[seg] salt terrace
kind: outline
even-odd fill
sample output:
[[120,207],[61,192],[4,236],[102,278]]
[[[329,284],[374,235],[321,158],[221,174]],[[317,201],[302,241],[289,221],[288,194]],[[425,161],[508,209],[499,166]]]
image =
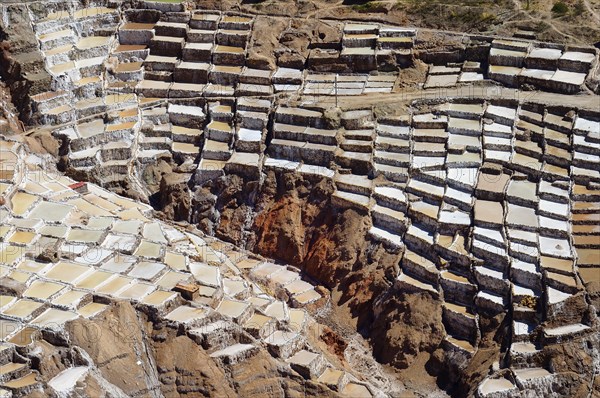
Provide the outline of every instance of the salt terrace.
[[[410,66],[413,58],[413,44],[419,41],[419,30],[372,24],[346,23],[339,49],[312,49],[305,68],[295,69],[286,64],[273,70],[250,68],[245,61],[254,20],[252,16],[206,11],[185,11],[182,4],[141,2],[139,7],[164,11],[157,23],[138,22],[143,16],[143,10],[120,11],[115,3],[109,2],[108,7],[57,11],[35,21],[35,30],[54,89],[31,96],[33,114],[45,125],[58,125],[53,134],[68,143],[70,166],[87,172],[100,165],[107,184],[117,184],[127,170],[137,169],[140,173],[145,166],[163,156],[199,163],[194,178],[199,183],[232,170],[258,175],[263,163],[269,117],[276,114],[272,145],[268,152],[272,158],[296,152],[294,161],[305,160],[301,153],[320,154],[323,163],[331,160],[337,145],[336,131],[321,132],[319,117],[304,117],[302,108],[288,116],[293,111],[274,104],[281,95],[303,98],[303,104],[326,102],[328,97],[392,93],[398,77],[397,72],[381,72],[391,56],[398,65]],[[431,64],[423,88],[448,88],[494,80],[510,86],[529,84],[545,89],[568,93],[580,91],[589,72],[597,59],[593,48],[571,48],[545,43],[474,37],[466,37],[467,45],[489,49],[489,59],[476,56],[441,65]],[[343,165],[369,163],[370,140],[367,133],[358,137],[343,138],[339,144],[342,153],[337,155]],[[373,162],[389,175],[397,167],[407,167],[406,155],[388,154],[383,150],[374,152]],[[507,126],[505,137],[498,136],[502,132],[486,131],[489,156],[508,156],[498,148],[512,140]],[[344,65],[353,73],[319,73],[328,64]],[[473,124],[472,118],[450,120],[452,128]],[[450,135],[448,143],[466,143],[470,138]],[[389,141],[395,139],[384,132],[376,140]],[[431,163],[441,159],[417,152]],[[312,128],[301,132],[294,124]],[[438,121],[429,124],[443,129],[444,125]],[[437,145],[443,149],[443,139]]]
[[[25,395],[42,385],[28,358],[19,354],[33,350],[44,333],[61,333],[65,323],[77,319],[98,317],[115,300],[129,300],[141,311],[159,316],[172,328],[180,328],[206,349],[215,360],[229,363],[246,359],[264,347],[277,359],[315,381],[326,371],[331,376],[321,381],[343,392],[358,389],[367,393],[378,389],[358,380],[352,375],[334,368],[303,337],[312,320],[303,307],[323,298],[310,282],[303,281],[298,271],[268,262],[225,243],[185,228],[153,219],[150,207],[116,195],[92,184],[80,184],[59,174],[49,174],[41,168],[41,159],[28,155],[19,141],[1,141],[3,168],[15,171],[2,178],[3,196],[9,200],[9,205],[1,210],[0,276],[6,284],[0,297],[1,340],[0,391],[5,394]],[[49,382],[50,386],[74,383],[88,372],[88,368],[74,367],[60,374]],[[283,291],[290,297],[292,307],[267,293]],[[239,341],[240,329],[253,337],[251,341]],[[193,300],[186,302],[178,292]],[[55,254],[56,260],[46,261]]]
[[[399,73],[380,70],[389,56],[409,66],[422,31],[379,24],[345,23],[338,49],[313,49],[304,68],[277,66],[273,71],[246,66],[246,56],[253,27],[254,16],[203,10],[186,11],[181,4],[141,2],[139,7],[164,11],[156,23],[139,22],[142,10],[121,10],[113,0],[101,7],[53,12],[35,21],[34,28],[54,89],[31,96],[33,113],[64,142],[71,168],[82,171],[99,170],[104,185],[109,188],[164,156],[192,166],[187,179],[198,185],[230,173],[257,179],[266,171],[299,173],[311,179],[329,179],[337,186],[331,202],[338,208],[352,208],[371,216],[370,239],[404,253],[394,285],[402,292],[427,292],[443,300],[444,346],[469,358],[475,354],[481,337],[479,314],[513,313],[509,358],[478,386],[479,397],[513,396],[535,384],[543,392],[565,375],[535,361],[544,344],[570,340],[592,332],[590,320],[582,313],[566,313],[566,308],[584,308],[585,284],[600,275],[600,112],[594,110],[501,98],[440,98],[433,101],[417,101],[401,116],[376,116],[370,107],[341,113],[339,127],[331,127],[320,103],[332,104],[335,97],[393,94]],[[26,155],[20,142],[2,141],[2,194],[8,201],[1,214],[1,273],[24,285],[24,290],[1,296],[2,360],[0,379],[3,390],[27,392],[39,384],[28,362],[15,354],[19,347],[32,345],[41,332],[73,319],[94,317],[112,300],[129,299],[141,310],[148,307],[210,349],[212,358],[238,362],[262,345],[305,377],[332,385],[351,396],[376,394],[376,389],[331,366],[301,337],[311,317],[301,308],[322,298],[297,270],[263,260],[203,234],[152,218],[152,208],[118,196],[92,184],[73,190],[76,181],[60,175],[44,178],[35,158]],[[578,93],[599,61],[595,49],[504,38],[464,36],[465,46],[487,47],[489,54],[429,65],[423,89],[497,83],[514,88],[528,83],[541,92]],[[227,332],[234,323],[256,338],[222,345],[215,335]],[[173,287],[192,283],[200,284],[200,297],[186,303]],[[320,72],[324,63],[347,64],[353,73]],[[268,292],[283,289],[290,297],[289,303],[274,299]],[[528,297],[542,302],[535,309],[523,304]],[[35,260],[49,253],[57,255],[51,263]]]

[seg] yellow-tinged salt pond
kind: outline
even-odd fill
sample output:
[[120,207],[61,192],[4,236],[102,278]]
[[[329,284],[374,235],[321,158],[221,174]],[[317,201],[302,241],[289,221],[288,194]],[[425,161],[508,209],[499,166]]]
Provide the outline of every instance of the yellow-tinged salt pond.
[[118,215],[122,220],[138,220],[146,222],[149,221],[137,208],[132,208],[134,209],[131,209],[119,212]]
[[76,65],[74,61],[70,61],[62,64],[58,64],[53,66],[54,67],[49,68],[50,72],[56,75],[59,75],[67,72],[76,69]]
[[[217,105],[211,108],[214,112],[228,113],[231,113],[232,111],[232,110],[231,106],[225,105]],[[175,127],[174,125],[173,127]]]
[[54,40],[59,38],[68,37],[72,35],[72,31],[69,27],[69,29],[66,29],[49,33],[40,35],[38,38],[41,41],[45,41]]
[[51,308],[50,308],[30,322],[34,325],[40,327],[55,327],[63,324],[78,317],[77,313]]
[[101,216],[108,217],[112,217],[111,213],[99,207],[92,204],[86,200],[82,198],[79,198],[68,201],[70,202],[67,203],[76,207],[83,212],[88,214],[92,216],[100,217]]
[[10,305],[16,301],[16,297],[14,296],[4,295],[0,295],[0,309],[1,309]]
[[109,272],[101,271],[96,270],[75,284],[75,287],[85,289],[92,290],[101,284],[107,281],[110,277],[115,274]]
[[131,235],[135,235],[139,234],[141,225],[142,227],[142,222],[138,220],[130,220],[124,221],[118,220],[114,225],[111,232],[126,234]]
[[172,271],[168,271],[156,281],[156,286],[162,287],[164,289],[172,289],[180,282],[184,282],[189,280],[191,276],[190,274],[183,274],[179,272]]
[[200,308],[195,308],[188,306],[180,306],[167,315],[166,319],[176,322],[180,322],[184,323],[192,321],[196,319],[206,317],[206,311]]
[[134,283],[119,294],[119,298],[130,299],[140,299],[144,297],[156,288],[152,285],[140,283]]
[[17,372],[23,369],[27,366],[25,363],[16,363],[10,362],[4,365],[0,365],[0,377],[3,377],[13,372]]
[[84,86],[88,84],[99,83],[101,82],[101,79],[99,77],[91,76],[89,77],[85,77],[79,80],[75,81],[74,82],[75,86],[80,87]]
[[17,215],[21,215],[25,214],[32,205],[39,199],[38,196],[19,191],[13,196],[11,200],[12,206],[12,211]]
[[12,243],[19,244],[28,244],[33,241],[36,236],[36,234],[31,232],[25,231],[20,231],[18,230],[13,233],[7,241]]
[[72,44],[67,44],[65,45],[59,46],[46,51],[44,53],[47,57],[55,55],[68,53],[68,52],[72,50],[73,46]]
[[138,112],[138,108],[136,107],[131,107],[133,108],[126,109],[120,112],[119,113],[119,117],[122,118],[128,118],[137,116]]
[[[38,333],[39,333],[38,329],[29,326],[22,329],[11,338],[10,338],[9,342],[18,346],[24,347],[30,345],[35,340]],[[8,383],[4,384],[5,387]]]
[[183,255],[178,253],[170,252],[172,251],[167,251],[165,255],[164,261],[167,265],[173,269],[178,270],[185,270],[187,269],[186,264],[186,257]]
[[19,159],[17,155],[13,152],[8,150],[4,150],[0,151],[0,163],[2,166],[2,170],[10,170],[12,171],[16,169],[18,162],[19,164]]
[[1,169],[0,170],[0,180],[13,180],[14,174],[14,169],[10,168],[3,168]]
[[83,291],[74,290],[70,290],[63,293],[57,297],[52,301],[52,304],[60,306],[71,307],[73,308],[77,306],[81,300],[89,294]]
[[70,231],[66,240],[70,242],[87,243],[99,243],[102,236],[105,232],[101,230],[74,229],[73,227]]
[[3,386],[10,389],[19,390],[29,386],[37,384],[38,382],[36,377],[36,373],[32,372],[21,378],[12,380],[3,384]]
[[93,317],[107,308],[109,306],[104,304],[93,302],[84,306],[77,311],[82,317],[87,318]]
[[1,312],[5,315],[10,316],[22,319],[26,319],[37,310],[43,306],[43,304],[32,300],[26,299],[21,299],[9,307]]
[[156,258],[160,257],[161,249],[161,245],[147,241],[148,240],[142,240],[140,244],[133,255],[135,256],[151,258]]
[[71,106],[69,104],[65,104],[65,105],[60,106],[52,109],[46,112],[49,115],[58,115],[63,113],[68,112],[71,110]]
[[170,300],[174,299],[178,295],[171,291],[156,290],[148,295],[141,301],[142,303],[154,306],[159,306]]
[[9,225],[0,225],[0,238],[3,240],[11,229],[12,227]]
[[47,225],[42,228],[39,231],[41,235],[57,238],[63,238],[67,235],[68,227],[61,225]]
[[223,45],[216,45],[215,48],[215,52],[222,53],[227,53],[242,54],[244,51],[244,49],[240,47],[227,46]]
[[65,283],[71,283],[83,275],[90,270],[90,267],[72,263],[60,262],[47,271],[44,277],[61,281]]
[[18,282],[25,283],[30,279],[32,274],[27,272],[17,271],[19,270],[14,270],[6,275],[9,277],[17,281]]
[[200,136],[203,134],[203,130],[197,129],[188,128],[180,126],[172,126],[172,133],[174,134],[190,136]]
[[247,23],[251,22],[252,19],[248,17],[238,16],[224,16],[222,19],[223,22],[236,23]]
[[36,182],[31,182],[33,181],[28,180],[24,187],[23,186],[24,191],[37,195],[40,195],[48,192],[48,188],[44,187]]
[[83,197],[87,202],[92,203],[92,204],[108,211],[113,211],[120,210],[120,207],[110,202],[109,201],[94,194],[88,194]]
[[34,281],[24,293],[23,296],[27,297],[39,299],[46,300],[57,293],[64,288],[64,285],[52,282],[37,280],[39,281]]
[[111,226],[113,222],[113,218],[109,217],[92,217],[91,219],[90,217],[88,224],[87,223],[88,228],[97,229],[107,229]]
[[98,293],[110,295],[114,294],[128,285],[133,281],[133,279],[117,275],[112,279],[105,283],[95,290]]
[[30,217],[35,218],[43,219],[47,222],[53,222],[57,223],[62,222],[66,219],[66,217],[73,211],[74,207],[58,203],[44,201],[40,203],[35,207],[31,213]]
[[12,185],[4,183],[0,183],[0,195],[4,194],[8,189]]
[[162,263],[154,262],[141,261],[127,274],[132,277],[135,278],[150,280],[160,273],[165,267]]
[[108,45],[110,41],[110,37],[94,36],[90,36],[81,39],[77,42],[76,47],[81,50],[87,49],[104,46]]
[[[97,110],[97,108],[105,106],[104,97],[91,97],[93,98],[83,99],[75,103],[74,108],[78,110],[88,110],[92,111]],[[104,132],[104,123],[105,122],[101,121],[102,126],[101,128],[92,130],[88,129],[85,134],[92,134],[89,136],[96,136]],[[80,134],[83,138],[83,132],[82,134],[80,130]],[[92,122],[87,124],[92,124]]]
[[64,10],[60,10],[58,11],[52,12],[48,14],[45,18],[41,19],[40,22],[49,21],[53,21],[58,20],[64,18],[70,18],[70,15],[68,11]]
[[231,131],[231,126],[228,124],[223,122],[217,121],[212,121],[207,127],[210,129],[218,130],[220,131],[224,131],[228,132]]
[[21,246],[6,244],[0,244],[0,263],[7,264],[13,264],[17,260],[23,256],[25,251],[25,248]]

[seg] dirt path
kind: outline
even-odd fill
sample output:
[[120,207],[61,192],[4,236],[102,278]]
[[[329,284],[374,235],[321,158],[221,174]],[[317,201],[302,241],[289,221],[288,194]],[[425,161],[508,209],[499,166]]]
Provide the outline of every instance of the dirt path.
[[591,14],[597,25],[600,25],[600,15],[594,11],[594,10],[589,2],[589,0],[583,0],[585,6],[589,12]]
[[550,20],[547,20],[548,25],[556,32],[563,36],[568,38],[577,43],[582,43],[582,41],[581,40],[577,38],[558,29],[554,23]]
[[[562,31],[556,27],[552,20],[552,14],[547,19],[543,19],[544,22],[548,24],[550,28],[562,36],[566,37],[575,42],[579,43],[583,42],[581,40],[569,34]],[[521,2],[518,0],[512,0],[513,4],[518,12],[522,12],[531,22],[537,22],[542,21],[542,18],[537,18],[530,15],[528,11],[522,8]],[[596,17],[597,17],[592,10],[588,3],[588,0],[584,0],[590,12]],[[508,23],[513,23],[517,21],[511,21]],[[600,19],[598,23],[600,24]]]
[[318,8],[315,10],[308,13],[304,16],[304,19],[308,20],[310,18],[315,17],[319,18],[319,14],[328,12],[329,11],[345,7],[343,4],[343,1],[338,1],[336,3],[326,7],[322,8]]
[[[370,95],[338,97],[338,103],[341,108],[348,109],[355,109],[395,103],[406,103],[416,100],[428,100],[453,97],[465,98],[502,99],[512,99],[527,102],[537,102],[549,105],[562,105],[567,104],[579,109],[588,109],[597,111],[600,107],[600,96],[594,95],[569,95],[537,91],[525,91],[497,86],[462,86],[454,88],[440,89],[408,90],[387,95],[375,94]],[[336,103],[332,98],[321,102],[325,104]],[[307,100],[308,96],[301,99]]]

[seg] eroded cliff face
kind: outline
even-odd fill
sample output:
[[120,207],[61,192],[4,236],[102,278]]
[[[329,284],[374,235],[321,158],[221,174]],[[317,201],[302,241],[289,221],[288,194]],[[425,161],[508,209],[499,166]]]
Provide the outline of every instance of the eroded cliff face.
[[[196,221],[209,232],[213,232],[219,237],[248,248],[267,257],[299,266],[309,275],[332,290],[351,274],[363,271],[368,264],[378,264],[371,271],[381,270],[380,275],[368,277],[372,282],[376,279],[384,279],[385,269],[394,266],[396,258],[370,244],[364,237],[371,223],[367,216],[354,209],[339,209],[332,205],[331,198],[334,188],[332,181],[325,179],[312,180],[293,173],[277,173],[269,171],[260,186],[258,181],[248,181],[236,175],[227,176],[196,190],[193,200],[194,214],[191,221]],[[164,207],[169,208],[173,204],[169,203]],[[347,284],[356,284],[349,279]]]
[[135,396],[140,395],[157,396],[160,385],[157,369],[154,365],[154,359],[149,353],[151,341],[146,337],[151,330],[152,325],[139,316],[129,303],[120,302],[97,318],[90,320],[77,320],[67,325],[67,330],[71,338],[72,344],[79,347],[87,353],[104,378],[108,380],[128,396]]
[[374,353],[378,359],[385,363],[388,363],[399,369],[405,369],[412,365],[419,354],[432,352],[438,347],[443,338],[443,329],[441,315],[441,304],[430,296],[426,294],[407,295],[403,294],[397,296],[391,295],[380,302],[381,312],[374,322],[371,330]]
[[[330,289],[339,289],[346,292],[344,302],[366,288],[380,292],[386,285],[385,279],[386,269],[392,270],[398,259],[364,239],[370,224],[369,218],[354,209],[338,209],[332,205],[331,198],[334,188],[332,180],[322,179],[311,180],[293,173],[276,173],[271,170],[257,190],[258,181],[247,181],[238,176],[228,176],[197,190],[193,199],[195,213],[192,221],[198,220],[200,225],[217,236],[248,248],[267,257],[301,267],[305,273]],[[341,287],[342,282],[349,290]]]
[[[366,213],[354,208],[341,208],[334,205],[330,199],[336,187],[330,179],[310,178],[296,173],[268,171],[262,182],[246,180],[240,176],[232,175],[213,181],[195,191],[192,207],[192,221],[218,237],[246,247],[260,255],[296,266],[307,276],[325,287],[332,304],[325,323],[331,326],[343,344],[338,353],[343,358],[348,342],[343,339],[344,331],[357,330],[370,342],[373,356],[381,363],[400,370],[414,365],[415,371],[424,373],[430,355],[439,345],[443,337],[440,301],[428,295],[399,295],[393,285],[401,255],[397,250],[371,240],[367,234],[372,221]],[[425,394],[429,391],[439,391],[431,379],[414,389]]]

